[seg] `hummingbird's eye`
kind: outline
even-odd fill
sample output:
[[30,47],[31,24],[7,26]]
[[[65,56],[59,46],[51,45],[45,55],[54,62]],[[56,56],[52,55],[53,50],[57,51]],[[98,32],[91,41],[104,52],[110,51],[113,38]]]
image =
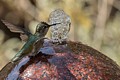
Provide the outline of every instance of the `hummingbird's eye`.
[[38,24],[36,28],[36,32],[39,32],[42,28],[41,24]]
[[45,28],[49,28],[49,26],[46,22],[42,22],[38,24],[36,28],[36,32],[43,32],[47,29]]

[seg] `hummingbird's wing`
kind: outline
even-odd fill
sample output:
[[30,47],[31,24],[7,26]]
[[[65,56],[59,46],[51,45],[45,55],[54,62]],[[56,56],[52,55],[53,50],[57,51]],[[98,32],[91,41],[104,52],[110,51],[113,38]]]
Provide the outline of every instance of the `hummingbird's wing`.
[[20,37],[22,40],[22,41],[26,41],[25,42],[28,40],[28,36],[26,34],[22,34],[21,32]]
[[24,41],[26,41],[29,36],[32,35],[29,31],[25,29],[14,25],[10,23],[5,20],[1,20],[7,27],[11,32],[20,33],[20,38]]

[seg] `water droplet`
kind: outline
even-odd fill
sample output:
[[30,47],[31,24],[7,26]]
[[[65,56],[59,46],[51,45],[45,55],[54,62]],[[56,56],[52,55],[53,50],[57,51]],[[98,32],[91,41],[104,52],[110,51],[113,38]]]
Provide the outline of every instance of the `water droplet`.
[[62,10],[60,9],[56,9],[55,11],[51,12],[50,16],[49,17],[49,23],[51,24],[60,23],[62,24],[58,24],[56,25],[51,27],[52,37],[53,42],[61,42],[67,39],[68,33],[70,29],[71,20],[69,16]]

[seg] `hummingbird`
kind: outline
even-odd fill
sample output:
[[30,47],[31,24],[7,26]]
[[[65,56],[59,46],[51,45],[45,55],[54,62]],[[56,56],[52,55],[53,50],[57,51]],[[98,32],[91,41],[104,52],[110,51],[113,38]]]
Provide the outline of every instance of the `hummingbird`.
[[14,62],[19,60],[25,56],[30,52],[32,51],[34,43],[38,40],[45,38],[45,34],[46,35],[48,31],[50,26],[53,26],[61,23],[50,24],[50,25],[45,22],[40,22],[36,27],[36,32],[33,34],[29,31],[24,28],[18,27],[4,20],[0,20],[7,26],[7,28],[12,32],[20,33],[20,36],[23,41],[25,41],[27,37],[28,37],[28,38],[25,44],[24,45],[18,52],[11,60],[11,62]]

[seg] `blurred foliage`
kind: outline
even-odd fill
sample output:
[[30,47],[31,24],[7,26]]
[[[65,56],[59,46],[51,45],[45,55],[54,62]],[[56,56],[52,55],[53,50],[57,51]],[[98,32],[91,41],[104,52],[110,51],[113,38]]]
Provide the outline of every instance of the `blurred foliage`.
[[[69,35],[69,40],[78,41],[91,46],[100,51],[111,58],[115,61],[120,65],[120,28],[119,30],[120,24],[120,7],[119,5],[120,1],[118,0],[0,0],[0,19],[4,19],[11,23],[16,25],[19,26],[24,27],[28,29],[33,33],[34,33],[36,26],[40,21],[48,21],[49,14],[54,10],[59,8],[62,9],[71,17],[72,21],[71,29]],[[2,68],[18,51],[22,46],[23,44],[23,42],[19,40],[19,34],[14,33],[10,32],[0,21],[0,68]],[[50,37],[50,32],[48,32],[47,36]]]

